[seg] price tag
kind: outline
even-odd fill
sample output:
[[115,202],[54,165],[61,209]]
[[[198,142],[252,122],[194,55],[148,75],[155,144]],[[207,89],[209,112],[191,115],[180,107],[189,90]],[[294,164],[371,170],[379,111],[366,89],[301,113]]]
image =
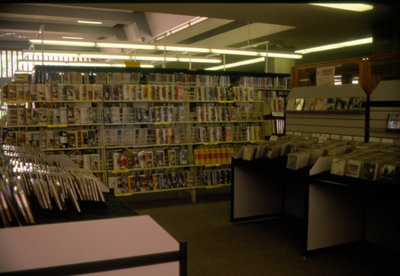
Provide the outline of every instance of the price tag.
[[291,131],[286,131],[286,134],[288,135],[292,135],[295,134]]
[[382,143],[384,143],[393,144],[394,142],[394,140],[393,139],[383,138],[382,139]]
[[68,126],[66,125],[49,125],[46,127],[51,128],[65,128]]
[[333,133],[330,137],[331,139],[336,140],[340,140],[340,136],[338,135],[333,135]]
[[381,141],[382,140],[378,137],[370,137],[369,140],[369,142],[373,142],[380,143]]
[[278,136],[273,135],[268,139],[271,141],[277,141],[278,140]]
[[112,173],[114,174],[123,173],[127,173],[131,170],[127,169],[125,170],[113,170]]
[[312,137],[316,137],[316,138],[320,137],[320,134],[314,133],[313,132]]
[[206,164],[205,167],[216,167],[221,166],[221,164]]
[[297,136],[301,136],[303,134],[300,132],[294,132],[294,135]]
[[353,140],[352,136],[342,136],[342,139],[346,141],[352,141]]

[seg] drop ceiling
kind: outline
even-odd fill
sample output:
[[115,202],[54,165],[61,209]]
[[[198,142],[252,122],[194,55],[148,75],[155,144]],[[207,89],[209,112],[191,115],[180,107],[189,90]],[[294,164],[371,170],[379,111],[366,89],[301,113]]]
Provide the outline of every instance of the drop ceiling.
[[[40,27],[44,25],[44,37],[48,39],[60,39],[64,36],[81,37],[86,40],[111,40],[150,43],[161,45],[172,43],[187,46],[220,48],[225,47],[265,50],[267,46],[269,50],[292,53],[296,50],[333,43],[371,36],[374,24],[381,18],[390,13],[390,7],[386,5],[376,5],[372,11],[362,12],[347,11],[315,6],[304,3],[291,4],[267,3],[151,3],[105,3],[41,4],[37,3],[25,4],[20,3],[14,4],[0,4],[0,49],[28,49],[30,45],[28,39],[37,36]],[[207,17],[203,21],[164,37],[164,33],[198,17]],[[78,24],[76,20],[87,20],[102,21],[101,25]],[[60,49],[68,50],[67,46]]]

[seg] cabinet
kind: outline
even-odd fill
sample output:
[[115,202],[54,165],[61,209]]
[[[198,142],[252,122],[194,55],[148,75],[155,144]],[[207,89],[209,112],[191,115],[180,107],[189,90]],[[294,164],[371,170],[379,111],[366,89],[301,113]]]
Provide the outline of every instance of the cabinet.
[[262,141],[272,134],[267,128],[266,111],[271,96],[288,91],[288,75],[276,74],[263,74],[253,75],[244,73],[204,72],[165,69],[107,68],[79,68],[36,66],[32,84],[10,84],[4,87],[3,101],[7,106],[7,114],[3,129],[7,132],[5,143],[31,147],[38,147],[47,152],[65,152],[81,167],[89,169],[118,194],[129,194],[139,192],[151,192],[175,189],[192,189],[208,186],[219,187],[231,184],[231,157],[240,145]]

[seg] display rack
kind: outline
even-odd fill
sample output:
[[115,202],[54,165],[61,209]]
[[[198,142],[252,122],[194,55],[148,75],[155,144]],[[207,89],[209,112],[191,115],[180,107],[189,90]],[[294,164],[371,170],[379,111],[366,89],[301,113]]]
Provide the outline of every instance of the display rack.
[[[288,74],[261,74],[193,71],[165,69],[113,68],[79,68],[36,66],[32,84],[6,86],[3,101],[7,106],[7,117],[3,130],[7,131],[6,142],[11,144],[35,146],[52,153],[65,152],[77,164],[90,170],[119,195],[129,195],[134,193],[181,189],[193,190],[212,185],[223,187],[230,184],[230,157],[240,145],[262,141],[272,134],[267,128],[264,108],[271,96],[279,95],[288,91]],[[30,117],[39,120],[31,122]]]

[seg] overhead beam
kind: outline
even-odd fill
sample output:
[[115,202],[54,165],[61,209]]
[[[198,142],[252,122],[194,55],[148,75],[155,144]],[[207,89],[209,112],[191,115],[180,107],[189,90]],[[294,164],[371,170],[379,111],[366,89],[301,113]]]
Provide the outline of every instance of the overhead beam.
[[[46,32],[53,33],[51,32],[61,33],[65,33],[88,34],[94,36],[115,36],[119,40],[127,40],[121,24],[114,27],[88,26],[84,26],[57,24],[45,24],[45,30],[44,34],[46,35]],[[42,24],[38,23],[30,22],[20,22],[4,21],[0,21],[0,29],[7,30],[11,30],[25,32],[23,31],[33,32],[37,32]]]
[[62,6],[62,8],[48,4],[26,4],[18,3],[16,4],[5,4],[1,5],[0,11],[4,13],[19,14],[23,15],[58,16],[74,18],[81,18],[90,19],[98,21],[117,21],[121,24],[128,24],[133,22],[135,18],[133,15],[133,11],[128,10],[122,11],[117,11],[96,9],[84,7],[80,7]]

